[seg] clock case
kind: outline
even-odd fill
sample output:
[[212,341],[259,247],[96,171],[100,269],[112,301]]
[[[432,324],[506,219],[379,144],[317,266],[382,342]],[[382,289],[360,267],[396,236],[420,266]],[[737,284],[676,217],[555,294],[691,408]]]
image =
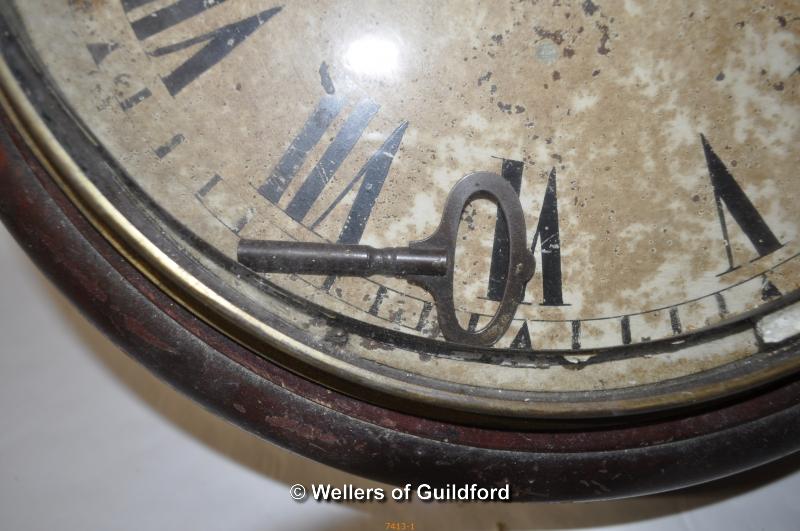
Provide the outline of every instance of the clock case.
[[[573,428],[544,424],[538,427],[500,429],[414,415],[361,400],[301,376],[250,351],[206,323],[170,297],[130,262],[86,219],[48,171],[46,159],[26,138],[24,123],[4,95],[0,135],[0,217],[29,256],[65,295],[101,330],[148,369],[217,414],[262,437],[305,456],[352,473],[393,484],[477,483],[481,486],[499,486],[510,482],[513,500],[589,500],[641,495],[687,486],[742,471],[800,450],[800,380],[796,374],[732,397],[651,417],[630,417],[614,424],[583,424]],[[16,78],[42,76],[28,63],[20,44],[4,26],[1,45]],[[69,114],[53,105],[53,95],[27,87],[27,98],[40,109],[49,126],[55,126]],[[788,355],[799,356],[797,344],[788,346]]]

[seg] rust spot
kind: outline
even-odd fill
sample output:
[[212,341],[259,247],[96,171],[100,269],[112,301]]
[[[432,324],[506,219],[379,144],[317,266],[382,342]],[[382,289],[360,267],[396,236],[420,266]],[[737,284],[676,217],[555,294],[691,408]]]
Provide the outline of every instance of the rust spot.
[[588,16],[592,16],[599,10],[599,6],[595,4],[590,0],[585,0],[581,6],[583,10]]
[[536,34],[543,38],[549,39],[558,45],[562,44],[564,40],[562,30],[549,31],[541,27],[538,26],[533,29],[536,33]]
[[599,47],[597,48],[597,52],[602,55],[607,55],[611,50],[607,46],[608,41],[610,40],[609,31],[609,27],[606,25],[598,23],[597,26],[602,34]]

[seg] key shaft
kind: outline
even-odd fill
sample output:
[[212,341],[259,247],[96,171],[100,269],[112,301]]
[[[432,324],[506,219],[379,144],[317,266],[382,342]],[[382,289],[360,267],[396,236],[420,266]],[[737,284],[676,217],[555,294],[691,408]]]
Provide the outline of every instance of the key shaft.
[[377,248],[365,245],[351,245],[308,242],[251,240],[240,240],[238,251],[238,262],[255,271],[263,272],[349,276],[385,275],[392,276],[422,275],[431,276],[445,276],[448,270],[448,253],[446,249],[413,249],[406,247]]

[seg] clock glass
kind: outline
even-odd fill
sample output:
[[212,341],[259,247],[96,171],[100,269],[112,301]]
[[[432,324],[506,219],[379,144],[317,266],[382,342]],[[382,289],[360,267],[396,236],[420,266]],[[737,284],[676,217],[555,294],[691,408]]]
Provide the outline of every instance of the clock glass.
[[[792,347],[798,333],[800,281],[800,11],[796,2],[727,2],[725,8],[698,2],[484,2],[292,2],[278,5],[267,0],[17,0],[2,6],[3,32],[19,45],[5,47],[4,100],[16,103],[59,182],[103,234],[174,298],[226,334],[260,354],[336,389],[404,410],[497,424],[566,418],[575,421],[658,412],[733,395],[789,374],[800,366]],[[493,197],[468,197],[456,221],[449,292],[460,329],[481,332],[498,312],[520,247],[536,263],[500,334],[487,344],[449,335],[432,292],[402,276],[257,271],[236,259],[242,240],[404,247],[431,236],[440,225],[450,192],[467,174],[495,173],[511,191],[524,223],[508,221]]]

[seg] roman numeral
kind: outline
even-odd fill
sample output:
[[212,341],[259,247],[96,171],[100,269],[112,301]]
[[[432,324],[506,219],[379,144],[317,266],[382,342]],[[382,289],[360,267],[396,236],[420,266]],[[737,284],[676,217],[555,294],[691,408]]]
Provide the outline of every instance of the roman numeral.
[[528,350],[532,350],[532,343],[527,321],[525,321],[517,334],[510,344],[510,348],[515,349]]
[[312,229],[319,225],[342,200],[358,181],[362,181],[337,242],[344,244],[356,244],[360,242],[368,220],[376,201],[390,170],[393,160],[408,126],[408,121],[403,121],[389,136],[381,147],[377,150],[337,197],[311,226]]
[[571,346],[572,350],[581,350],[580,334],[581,336],[581,322],[577,320],[573,320],[571,323]]
[[728,316],[729,312],[726,301],[724,297],[721,293],[716,293],[714,294],[717,305],[719,317],[722,319],[726,318]]
[[760,214],[735,180],[724,164],[711,147],[705,137],[701,134],[701,140],[713,189],[717,211],[729,266],[727,270],[717,276],[723,275],[739,267],[735,265],[725,215],[723,208],[723,203],[735,221],[747,237],[761,258],[779,249],[783,246],[775,236]]
[[564,305],[562,293],[562,277],[560,251],[560,235],[558,217],[556,177],[556,169],[553,168],[549,176],[546,190],[535,233],[530,249],[534,253],[537,242],[541,237],[540,249],[541,253],[541,267],[543,278],[543,300],[541,304],[545,306],[555,306]]
[[376,317],[383,302],[387,295],[388,291],[385,286],[380,286],[369,310],[368,313]]
[[420,313],[419,318],[415,330],[421,331],[427,326],[429,318],[433,308],[433,303],[425,301],[423,307]]
[[669,313],[671,328],[674,335],[681,334],[683,330],[678,309],[679,308],[674,307],[669,309]]
[[[501,301],[506,282],[506,274],[508,267],[509,238],[508,229],[502,210],[498,206],[494,238],[489,280],[487,298],[494,301]],[[501,176],[507,180],[515,191],[519,195],[521,188],[522,177],[525,163],[516,160],[502,159]]]
[[123,9],[126,13],[132,10],[154,1],[156,0],[121,0]]
[[[226,0],[179,0],[131,23],[134,33],[139,40],[143,40],[164,31],[216,6],[223,4]],[[126,12],[151,2],[146,0],[123,0],[123,8]]]
[[287,207],[285,212],[296,221],[301,222],[351,151],[371,120],[380,108],[377,103],[367,99],[361,101],[354,110],[303,183]]
[[621,337],[623,345],[630,345],[632,340],[631,335],[630,320],[629,316],[623,316],[620,321]]
[[154,151],[158,158],[161,159],[165,158],[174,149],[178,146],[183,143],[185,139],[184,135],[180,134],[176,134],[171,138],[169,142],[156,148]]
[[[543,298],[541,306],[557,306],[564,305],[563,298],[562,276],[560,250],[560,236],[558,216],[556,174],[554,167],[549,176],[537,225],[531,244],[531,251],[535,252],[538,242],[541,253],[541,267],[543,283]],[[498,218],[495,230],[492,259],[490,269],[490,278],[486,298],[496,301],[501,301],[506,279],[505,275],[508,265],[508,233],[502,213],[498,211]],[[501,174],[507,179],[519,195],[524,167],[524,162],[503,159]]]
[[[174,97],[195,80],[214,66],[283,8],[275,7],[252,16],[201,35],[171,45],[160,47],[148,53],[153,57],[159,57],[175,53],[198,44],[207,43],[203,47],[169,74],[161,79],[170,94]],[[138,40],[145,40],[225,2],[227,0],[180,0],[130,23]],[[148,3],[146,0],[123,0],[123,8],[127,11]]]
[[762,281],[761,293],[761,297],[763,301],[767,301],[773,298],[779,297],[782,295],[780,291],[766,276],[767,275],[762,275],[761,279]]
[[343,99],[331,96],[327,96],[322,98],[317,106],[304,125],[301,131],[294,139],[275,167],[267,180],[258,190],[261,195],[273,203],[278,203],[286,189],[307,157],[308,152],[315,147],[327,129],[339,113],[343,104]]
[[[395,129],[316,220],[308,225],[314,230],[337,207],[357,183],[361,183],[337,241],[344,244],[357,244],[362,238],[367,222],[388,175],[394,159],[409,123],[404,121]],[[366,98],[358,104],[310,172],[284,211],[296,221],[302,222],[351,151],[380,107]],[[339,112],[342,105],[341,99],[325,95],[271,173],[266,182],[258,189],[260,194],[273,203],[277,203],[305,160],[309,151],[319,142],[325,131]]]
[[119,44],[115,42],[108,43],[91,43],[87,44],[87,49],[92,57],[96,65],[100,66],[104,59],[115,50],[119,48]]
[[152,94],[149,88],[144,88],[135,94],[124,100],[120,102],[120,106],[123,111],[128,111],[146,99],[152,96]]
[[143,5],[148,4],[156,0],[122,0],[122,8],[125,12],[132,11],[138,7],[142,7]]

